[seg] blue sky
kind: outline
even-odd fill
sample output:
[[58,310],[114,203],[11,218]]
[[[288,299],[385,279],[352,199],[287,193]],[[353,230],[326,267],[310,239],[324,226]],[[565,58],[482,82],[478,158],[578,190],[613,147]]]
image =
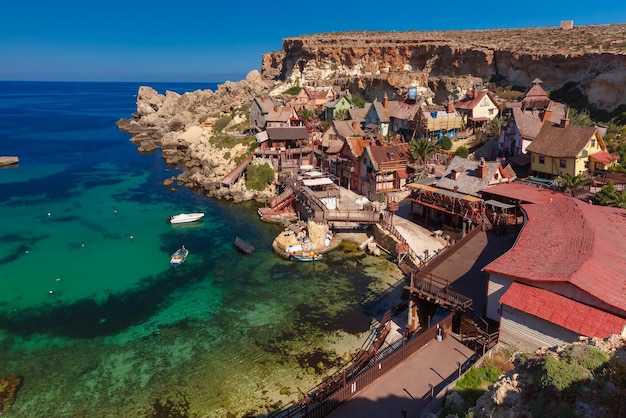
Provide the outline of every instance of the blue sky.
[[[597,3],[579,1],[534,3],[502,3],[469,10],[467,2],[458,0],[436,1],[401,0],[388,3],[368,0],[348,3],[300,2],[221,1],[217,4],[184,0],[171,1],[119,0],[102,1],[44,0],[5,1],[0,8],[0,80],[125,81],[171,81],[216,82],[242,80],[250,70],[260,69],[262,53],[281,50],[283,38],[313,33],[356,30],[452,30],[558,26],[560,21],[572,19],[575,25],[626,23],[626,2],[615,1]],[[610,2],[611,6],[596,7]]]

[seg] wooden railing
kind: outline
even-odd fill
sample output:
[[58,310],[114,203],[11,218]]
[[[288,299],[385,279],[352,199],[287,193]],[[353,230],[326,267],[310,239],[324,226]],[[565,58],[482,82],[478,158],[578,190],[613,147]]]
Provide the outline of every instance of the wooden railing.
[[[424,346],[435,339],[438,327],[434,326],[414,335],[408,340],[403,338],[392,345],[376,351],[366,364],[362,365],[356,374],[353,369],[348,377],[347,369],[340,371],[326,380],[321,386],[334,389],[330,392],[320,392],[317,388],[307,393],[301,401],[295,402],[281,410],[270,414],[271,418],[297,417],[302,418],[322,418],[326,416],[342,404],[353,397],[383,375],[400,365],[404,360]],[[450,328],[452,321],[452,315],[449,315],[436,324],[445,329]],[[452,375],[445,380],[454,379]],[[331,386],[327,382],[332,382]]]
[[414,271],[411,273],[410,284],[404,288],[411,292],[434,298],[443,306],[454,311],[464,312],[471,308],[472,304],[472,299],[450,290],[450,282],[446,280],[433,275],[429,273],[425,273]]

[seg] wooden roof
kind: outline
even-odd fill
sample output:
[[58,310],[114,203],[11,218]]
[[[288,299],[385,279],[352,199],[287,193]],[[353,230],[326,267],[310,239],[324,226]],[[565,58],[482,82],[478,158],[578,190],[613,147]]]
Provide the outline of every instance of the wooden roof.
[[596,135],[597,129],[594,127],[585,127],[573,125],[562,127],[558,124],[544,123],[539,132],[531,144],[527,147],[527,151],[542,155],[553,157],[574,158],[578,156],[592,138]]

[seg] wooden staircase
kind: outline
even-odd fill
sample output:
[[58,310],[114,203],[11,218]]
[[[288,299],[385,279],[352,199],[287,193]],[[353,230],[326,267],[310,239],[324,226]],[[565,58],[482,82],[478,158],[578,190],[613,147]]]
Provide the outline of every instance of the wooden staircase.
[[461,319],[460,329],[459,333],[463,344],[474,350],[478,354],[484,355],[486,351],[494,347],[498,343],[499,332],[497,331],[489,332],[489,324],[484,319],[473,316],[463,316]]

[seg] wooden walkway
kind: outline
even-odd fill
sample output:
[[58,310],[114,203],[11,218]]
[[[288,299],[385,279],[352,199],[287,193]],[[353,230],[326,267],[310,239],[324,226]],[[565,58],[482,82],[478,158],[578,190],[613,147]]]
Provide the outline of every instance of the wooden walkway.
[[230,187],[236,182],[245,170],[252,160],[253,155],[249,155],[236,167],[229,174],[223,178],[221,182],[223,186]]

